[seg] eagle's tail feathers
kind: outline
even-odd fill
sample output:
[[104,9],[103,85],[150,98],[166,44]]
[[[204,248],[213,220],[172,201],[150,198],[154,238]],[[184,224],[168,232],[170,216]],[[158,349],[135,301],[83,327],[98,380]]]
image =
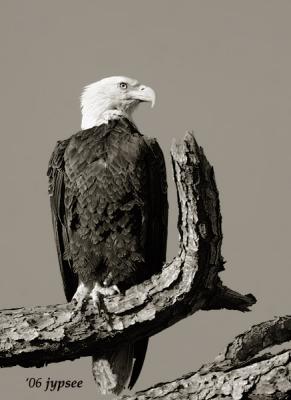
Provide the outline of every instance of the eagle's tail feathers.
[[102,394],[113,394],[118,395],[126,386],[126,384],[131,375],[134,353],[133,344],[124,344],[117,349],[110,353],[108,352],[103,356],[97,355],[93,355],[92,362],[92,370],[95,381],[99,387]]
[[138,379],[143,366],[147,350],[149,340],[148,338],[144,338],[134,344],[134,355],[135,361],[133,365],[131,376],[128,386],[129,389],[131,390],[135,384],[137,380]]

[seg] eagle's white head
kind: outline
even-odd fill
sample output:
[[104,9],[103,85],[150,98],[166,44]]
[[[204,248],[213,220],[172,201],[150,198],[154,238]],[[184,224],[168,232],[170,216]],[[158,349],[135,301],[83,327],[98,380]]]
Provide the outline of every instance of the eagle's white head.
[[150,102],[153,108],[155,101],[155,92],[149,87],[140,84],[137,80],[126,77],[118,76],[112,76],[93,83],[85,87],[81,97],[81,103],[82,119],[81,128],[84,130],[106,123],[110,120],[125,117],[131,120],[132,114],[134,110],[140,102]]

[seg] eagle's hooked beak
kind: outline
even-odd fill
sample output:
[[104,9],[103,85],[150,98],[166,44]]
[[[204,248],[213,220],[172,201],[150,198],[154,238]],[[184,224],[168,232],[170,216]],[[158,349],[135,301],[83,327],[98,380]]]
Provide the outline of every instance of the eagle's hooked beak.
[[155,100],[156,96],[154,90],[151,88],[144,85],[140,85],[138,89],[134,91],[134,98],[140,101],[146,102],[150,102],[151,103],[151,107],[153,108],[155,104]]

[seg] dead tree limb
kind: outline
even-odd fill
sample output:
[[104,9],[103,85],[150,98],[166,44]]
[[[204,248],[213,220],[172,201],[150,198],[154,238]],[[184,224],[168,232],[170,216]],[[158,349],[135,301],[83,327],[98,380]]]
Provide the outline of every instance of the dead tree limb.
[[93,349],[95,354],[100,348],[100,354],[124,341],[134,341],[145,336],[150,336],[168,327],[198,310],[204,310],[224,308],[245,311],[256,301],[252,295],[242,295],[223,286],[218,276],[224,264],[221,254],[222,235],[218,193],[212,168],[204,155],[202,148],[198,146],[192,133],[188,133],[181,144],[174,144],[172,148],[173,167],[178,196],[179,216],[178,222],[180,247],[179,253],[172,262],[164,266],[162,272],[149,280],[131,288],[123,295],[117,295],[103,299],[109,315],[97,315],[89,303],[82,312],[74,310],[74,306],[70,304],[2,310],[0,314],[0,367],[19,365],[26,367],[35,366],[42,366],[48,363],[74,359],[91,354]]
[[[286,342],[291,340],[291,316],[285,316],[253,326],[250,330],[236,337],[234,341],[228,345],[224,352],[219,355],[212,363],[203,366],[197,372],[193,372],[171,382],[156,385],[152,388],[129,397],[124,395],[123,400],[139,400],[156,399],[171,400],[175,399],[192,400],[220,399],[229,400],[284,400],[291,399],[291,344]],[[286,349],[277,354],[267,353],[262,353],[263,350],[285,342]]]

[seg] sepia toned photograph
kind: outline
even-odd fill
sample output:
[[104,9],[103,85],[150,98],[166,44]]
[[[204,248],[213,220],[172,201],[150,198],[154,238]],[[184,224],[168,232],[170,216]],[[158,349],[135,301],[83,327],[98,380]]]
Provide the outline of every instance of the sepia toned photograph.
[[291,238],[291,77],[291,3],[284,0],[157,1],[51,0],[2,0],[0,17],[1,71],[0,221],[1,280],[0,285],[0,398],[29,400],[66,399],[181,400],[286,400],[291,399],[291,298],[290,294],[291,268],[289,251]]

